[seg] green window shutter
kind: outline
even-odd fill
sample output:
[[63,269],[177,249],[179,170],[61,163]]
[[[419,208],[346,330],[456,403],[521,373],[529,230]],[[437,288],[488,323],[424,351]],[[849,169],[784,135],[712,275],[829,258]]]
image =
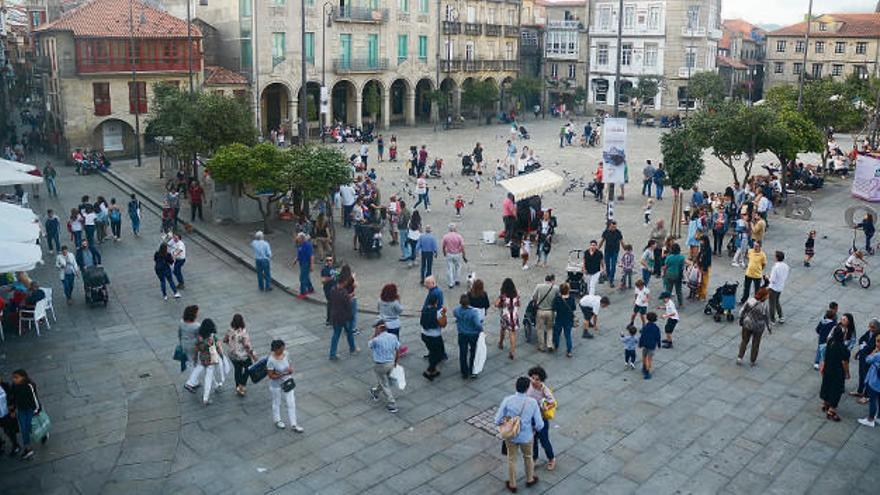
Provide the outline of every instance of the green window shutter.
[[378,57],[379,45],[378,34],[368,34],[368,63],[370,68],[374,68],[378,66]]
[[405,61],[408,57],[408,35],[404,34],[400,34],[398,37],[398,63]]
[[351,60],[351,34],[340,34],[340,64],[345,68],[349,68]]
[[305,45],[304,49],[307,62],[313,64],[315,63],[315,57],[314,53],[315,47],[314,45],[315,41],[314,37],[315,33],[311,32],[305,32]]
[[427,61],[428,47],[428,37],[424,35],[420,35],[418,41],[418,56],[421,61]]

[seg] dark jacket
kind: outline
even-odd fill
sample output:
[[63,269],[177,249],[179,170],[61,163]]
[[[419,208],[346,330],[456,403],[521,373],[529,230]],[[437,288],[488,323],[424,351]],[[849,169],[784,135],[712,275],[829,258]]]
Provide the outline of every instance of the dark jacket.
[[330,320],[332,325],[342,325],[352,320],[352,308],[351,299],[347,290],[339,285],[336,285],[329,291],[328,302],[330,313]]
[[832,330],[836,324],[835,320],[823,318],[817,326],[815,330],[818,336],[818,342],[820,345],[826,343],[829,335]]
[[14,406],[17,410],[27,411],[28,410],[36,412],[38,401],[35,400],[36,394],[36,387],[30,383],[24,383],[20,385],[12,384],[12,391],[11,395]]
[[555,314],[555,326],[565,328],[573,327],[574,320],[575,298],[570,296],[564,299],[561,295],[556,295],[552,307]]
[[651,350],[656,349],[659,345],[661,340],[660,329],[656,323],[649,322],[643,326],[640,332],[639,343],[639,347]]

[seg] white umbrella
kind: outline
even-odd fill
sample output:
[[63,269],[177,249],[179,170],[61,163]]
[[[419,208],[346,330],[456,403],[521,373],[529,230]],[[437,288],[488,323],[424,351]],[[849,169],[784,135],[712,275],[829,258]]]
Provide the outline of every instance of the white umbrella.
[[10,203],[0,202],[0,219],[9,219],[27,221],[33,222],[38,219],[37,215],[30,209],[18,206]]
[[8,167],[0,167],[0,186],[6,186],[20,184],[22,185],[27,184],[40,184],[43,182],[43,178],[14,170]]
[[42,251],[38,245],[31,243],[8,242],[0,241],[0,272],[4,273],[22,271],[28,271],[33,269],[37,264],[42,262]]
[[13,169],[17,171],[26,173],[36,169],[37,167],[33,165],[22,163],[23,162],[12,161],[4,159],[0,159],[0,167]]
[[0,241],[33,243],[40,237],[40,229],[39,224],[33,221],[27,221],[0,216]]

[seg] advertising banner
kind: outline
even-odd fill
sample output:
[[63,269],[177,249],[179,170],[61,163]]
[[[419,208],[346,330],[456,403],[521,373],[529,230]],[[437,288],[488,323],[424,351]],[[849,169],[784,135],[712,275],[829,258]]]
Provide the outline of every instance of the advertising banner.
[[603,140],[603,182],[607,184],[624,184],[625,178],[626,153],[627,121],[625,118],[605,118],[602,132]]
[[329,89],[325,86],[320,87],[320,114],[327,114],[330,112],[329,105]]
[[871,202],[880,202],[880,158],[860,154],[857,159],[857,163],[851,191],[853,196]]

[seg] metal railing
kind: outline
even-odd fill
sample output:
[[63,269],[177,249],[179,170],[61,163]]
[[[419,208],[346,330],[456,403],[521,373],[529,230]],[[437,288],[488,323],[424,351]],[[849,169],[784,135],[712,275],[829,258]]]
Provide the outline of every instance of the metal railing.
[[333,59],[333,69],[338,74],[377,72],[387,70],[389,65],[387,58],[367,58]]
[[334,20],[338,22],[380,23],[387,22],[389,15],[388,9],[346,6],[340,9],[338,8],[334,10]]
[[461,23],[454,21],[443,21],[442,29],[444,34],[461,34]]
[[698,26],[694,27],[684,26],[681,29],[681,37],[706,37],[707,32],[705,27]]
[[547,29],[573,30],[582,29],[583,25],[580,21],[572,20],[551,20],[547,22]]
[[503,26],[499,24],[485,24],[485,34],[488,36],[493,36],[498,37],[502,36],[503,32]]
[[490,59],[455,59],[449,60],[441,59],[439,62],[441,70],[450,71],[478,72],[481,71],[516,71],[519,67],[518,61],[514,60]]
[[520,27],[518,26],[511,26],[505,25],[504,28],[504,35],[507,37],[519,37],[520,35]]
[[464,23],[464,30],[465,34],[470,35],[480,35],[482,32],[482,25],[477,23]]

